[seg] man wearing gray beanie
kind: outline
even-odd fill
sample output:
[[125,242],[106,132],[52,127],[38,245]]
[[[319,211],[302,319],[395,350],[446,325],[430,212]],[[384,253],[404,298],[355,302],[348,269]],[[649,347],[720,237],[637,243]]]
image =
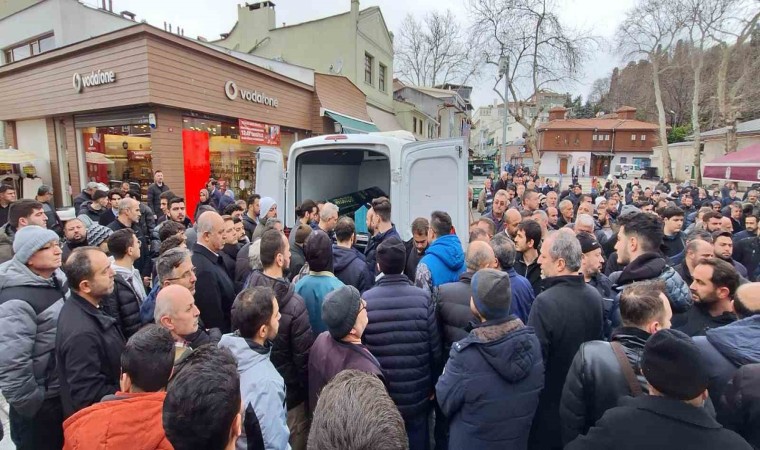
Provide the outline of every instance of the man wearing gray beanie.
[[342,286],[327,295],[321,307],[321,318],[328,329],[317,337],[310,351],[308,368],[309,408],[313,413],[321,389],[336,375],[343,370],[350,369],[360,370],[377,376],[384,380],[380,364],[368,349],[362,343],[361,338],[368,324],[366,305],[358,290],[352,286]]
[[11,438],[18,448],[50,449],[60,449],[63,444],[62,424],[63,420],[58,374],[55,368],[55,346],[58,318],[68,292],[65,287],[66,277],[60,269],[62,252],[58,236],[54,231],[35,225],[29,225],[17,230],[13,244],[14,258],[0,266],[0,389],[10,405]]
[[482,269],[472,276],[470,309],[479,322],[466,338],[453,344],[448,362],[436,386],[436,398],[445,416],[450,418],[449,448],[505,449],[527,449],[531,425],[539,402],[539,396],[544,384],[544,368],[540,343],[532,327],[525,326],[519,318],[510,315],[511,291],[509,275],[493,269]]

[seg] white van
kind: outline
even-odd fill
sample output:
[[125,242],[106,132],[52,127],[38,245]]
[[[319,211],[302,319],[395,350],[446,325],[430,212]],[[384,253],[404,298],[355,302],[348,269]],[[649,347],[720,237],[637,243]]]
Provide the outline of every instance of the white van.
[[612,175],[619,178],[627,179],[628,177],[635,178],[640,178],[647,172],[632,164],[616,164]]
[[450,214],[458,236],[464,245],[468,240],[468,153],[461,138],[418,142],[381,133],[364,134],[343,134],[319,136],[296,142],[288,152],[287,170],[283,170],[282,150],[272,147],[260,147],[257,156],[256,193],[272,197],[277,201],[280,217],[289,228],[296,223],[295,207],[308,198],[318,200],[331,199],[373,187],[377,187],[389,196],[392,206],[392,221],[405,241],[411,238],[411,222],[418,217],[429,218],[432,211],[441,210]]

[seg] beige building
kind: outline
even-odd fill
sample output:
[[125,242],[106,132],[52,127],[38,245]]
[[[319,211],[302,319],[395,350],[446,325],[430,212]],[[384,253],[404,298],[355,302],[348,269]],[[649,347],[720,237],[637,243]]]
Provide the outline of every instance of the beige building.
[[393,108],[393,41],[379,7],[372,7],[360,10],[359,0],[351,0],[349,12],[302,23],[277,26],[275,4],[268,1],[238,6],[238,20],[230,32],[223,35],[215,44],[238,51],[311,68],[320,73],[340,75],[347,77],[366,95],[369,115],[382,129],[394,125]]
[[[682,142],[668,145],[671,159],[671,166],[674,178],[679,181],[695,178],[693,162],[694,158],[693,141]],[[704,165],[726,153],[726,127],[704,132],[701,135],[702,145],[701,170],[704,174]],[[760,143],[760,118],[738,124],[737,129],[737,151],[754,144]],[[659,176],[663,175],[663,168],[661,154],[662,148],[658,146],[653,148],[652,165],[657,167]]]

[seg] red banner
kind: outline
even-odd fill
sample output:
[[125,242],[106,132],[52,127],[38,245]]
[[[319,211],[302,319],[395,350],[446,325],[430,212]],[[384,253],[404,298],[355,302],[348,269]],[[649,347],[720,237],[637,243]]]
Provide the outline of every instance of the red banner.
[[240,142],[253,145],[263,145],[280,146],[281,140],[280,127],[276,125],[264,124],[239,118]]
[[205,132],[182,129],[182,139],[184,162],[185,176],[185,204],[188,217],[194,218],[196,206],[200,199],[200,189],[204,189],[210,175],[209,142],[209,133]]

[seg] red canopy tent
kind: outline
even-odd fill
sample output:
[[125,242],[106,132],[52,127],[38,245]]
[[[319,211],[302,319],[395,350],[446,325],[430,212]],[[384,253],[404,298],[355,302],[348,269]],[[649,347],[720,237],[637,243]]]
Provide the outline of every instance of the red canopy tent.
[[703,177],[733,181],[760,182],[760,143],[749,146],[736,152],[726,154],[704,165]]

